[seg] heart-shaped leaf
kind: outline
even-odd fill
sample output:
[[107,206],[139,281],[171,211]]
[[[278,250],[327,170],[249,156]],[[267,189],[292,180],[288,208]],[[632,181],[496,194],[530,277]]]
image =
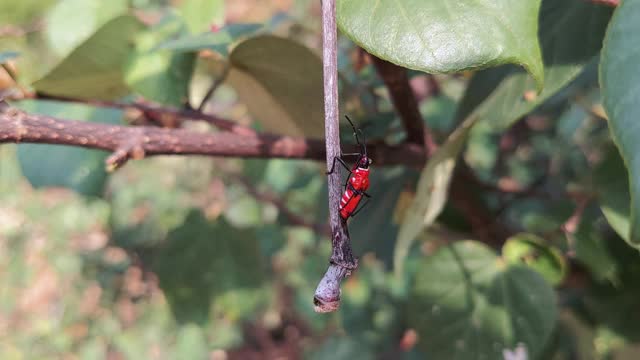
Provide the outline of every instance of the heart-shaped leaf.
[[76,48],[44,77],[34,83],[33,87],[40,92],[56,96],[89,99],[103,99],[108,100],[120,97],[127,94],[129,90],[124,80],[124,73],[126,64],[132,49],[132,40],[142,25],[134,16],[120,16],[108,22],[89,38]]
[[[102,195],[103,190],[107,176],[104,163],[107,153],[100,151],[54,145],[36,144],[20,144],[18,148],[18,158],[23,173],[34,187],[51,187],[56,186],[70,188],[83,195],[98,196]],[[37,100],[27,100],[15,104],[27,112],[70,119],[116,124],[120,123],[123,115],[121,110],[96,108],[86,105]]]
[[416,0],[373,1],[369,0],[338,0],[337,5],[338,23],[342,31],[369,52],[381,58],[408,68],[434,73],[449,73],[475,68],[482,68],[508,63],[518,64],[525,67],[542,88],[543,76],[542,59],[537,37],[540,0],[517,1],[503,0],[434,0],[430,1]]
[[622,235],[632,244],[636,246],[640,244],[640,212],[638,208],[638,201],[640,194],[640,143],[638,139],[640,132],[639,122],[640,114],[640,75],[637,70],[640,62],[640,49],[637,45],[640,40],[640,3],[636,1],[623,1],[616,10],[607,33],[604,45],[600,70],[600,80],[602,85],[604,106],[609,119],[608,123],[613,136],[628,170],[631,202],[628,234]]
[[529,358],[534,359],[541,353],[553,330],[557,314],[554,291],[537,272],[521,266],[507,265],[488,247],[478,242],[462,241],[442,248],[424,260],[419,268],[411,294],[407,321],[419,332],[420,340],[418,344],[429,358],[440,359],[502,359],[504,350],[513,351],[519,343],[524,346]]
[[319,138],[324,137],[322,64],[320,58],[309,49],[293,41],[272,36],[259,36],[246,40],[235,47],[230,56],[231,67],[227,79],[228,83],[236,90],[241,101],[246,104],[253,116],[269,131],[281,134]]
[[260,259],[260,248],[252,231],[235,229],[222,220],[214,223],[207,221],[201,213],[193,211],[186,219],[183,225],[169,233],[166,246],[156,255],[153,267],[158,276],[160,284],[178,321],[192,321],[203,324],[209,317],[209,311],[215,298],[233,290],[256,288],[261,284],[263,270]]
[[481,71],[474,76],[459,107],[458,114],[459,118],[464,118],[473,111],[477,111],[481,121],[486,123],[497,131],[505,129],[570,83],[594,59],[601,47],[604,34],[611,12],[609,8],[592,4],[583,0],[543,0],[540,12],[539,36],[544,60],[545,84],[543,92],[536,94],[536,82],[523,71],[512,66],[507,66]]

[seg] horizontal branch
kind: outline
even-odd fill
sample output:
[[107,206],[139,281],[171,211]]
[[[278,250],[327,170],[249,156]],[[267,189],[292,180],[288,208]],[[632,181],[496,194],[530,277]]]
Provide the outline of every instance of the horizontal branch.
[[[130,158],[137,159],[153,155],[194,155],[253,158],[280,158],[325,160],[325,146],[323,141],[317,140],[269,134],[242,134],[228,132],[204,133],[181,129],[173,129],[143,126],[136,127],[60,119],[48,116],[30,114],[9,106],[6,102],[0,102],[0,143],[39,143],[75,146],[114,152],[108,160],[108,165],[116,167]],[[369,150],[377,165],[388,165],[401,164],[413,166],[423,165],[426,160],[420,146],[408,145],[392,146],[380,145],[372,146]]]

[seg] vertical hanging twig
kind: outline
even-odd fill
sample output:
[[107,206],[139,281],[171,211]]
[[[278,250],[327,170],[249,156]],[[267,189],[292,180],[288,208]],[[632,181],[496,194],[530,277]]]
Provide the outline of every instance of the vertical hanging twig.
[[[342,220],[339,213],[339,206],[342,189],[342,183],[339,170],[328,175],[329,212],[332,237],[332,254],[330,260],[330,266],[317,287],[314,298],[315,310],[319,312],[329,312],[337,310],[340,304],[340,284],[342,279],[349,275],[357,266],[357,262],[352,253],[346,221]],[[325,107],[325,125],[327,168],[329,171],[334,158],[341,155],[340,147],[339,126],[338,84],[337,67],[337,42],[336,9],[335,0],[322,0],[323,44],[324,101]]]

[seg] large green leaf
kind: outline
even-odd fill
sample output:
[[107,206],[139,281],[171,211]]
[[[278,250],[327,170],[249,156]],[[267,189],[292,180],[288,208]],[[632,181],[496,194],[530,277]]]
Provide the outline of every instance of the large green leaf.
[[134,16],[120,16],[108,22],[88,39],[76,48],[44,77],[34,83],[33,86],[37,91],[51,95],[87,99],[114,99],[127,94],[129,90],[124,80],[124,69],[132,49],[132,40],[141,27],[141,23]]
[[524,345],[531,359],[536,359],[547,342],[553,330],[557,314],[554,291],[537,272],[521,266],[507,265],[489,248],[477,242],[462,241],[440,249],[421,264],[412,290],[408,312],[408,322],[419,332],[420,340],[418,344],[431,359],[502,359],[504,349],[514,350],[519,343]]
[[258,36],[240,43],[232,52],[230,56],[231,68],[226,81],[236,90],[241,101],[248,106],[250,112],[267,130],[282,134],[320,138],[324,136],[322,73],[322,64],[320,58],[309,49],[293,41],[272,36]]
[[207,30],[213,25],[218,25],[224,22],[224,0],[183,0],[179,8],[180,13],[185,20],[189,28],[190,32],[195,33]]
[[213,223],[206,220],[200,212],[194,211],[187,217],[183,225],[171,232],[168,236],[167,242],[154,259],[153,268],[159,278],[159,282],[177,319],[182,322],[204,323],[208,320],[210,308],[216,298],[231,292],[257,288],[261,283],[263,272],[259,246],[252,231],[235,229],[222,220]]
[[118,15],[124,14],[127,10],[128,0],[112,0],[108,1],[96,0],[62,0],[49,12],[46,19],[47,25],[46,32],[46,36],[52,51],[59,56],[64,56],[94,33],[93,32],[109,20]]
[[195,54],[189,53],[176,53],[152,51],[160,43],[176,35],[187,34],[187,29],[182,19],[176,16],[168,15],[161,22],[144,32],[138,37],[136,52],[127,68],[126,75],[126,82],[132,90],[142,95],[146,98],[161,103],[178,107],[187,101],[189,85],[195,62]]
[[623,160],[616,149],[609,149],[602,162],[598,165],[594,171],[593,177],[597,192],[597,196],[603,213],[611,226],[625,241],[636,248],[640,248],[640,239],[630,237],[631,221],[631,212],[629,186],[629,176]]
[[640,62],[640,49],[637,45],[640,38],[640,2],[627,0],[622,2],[616,11],[606,36],[600,71],[600,78],[603,92],[604,106],[609,118],[609,125],[611,132],[629,172],[629,181],[631,198],[630,227],[629,233],[624,235],[630,243],[635,245],[640,244],[640,211],[638,211],[638,196],[640,196],[640,143],[637,139],[640,135],[640,128],[638,119],[640,115],[640,75],[637,70]]
[[429,160],[426,166],[422,171],[417,187],[417,192],[406,213],[406,217],[401,224],[394,252],[394,268],[397,276],[402,273],[404,261],[414,241],[423,230],[432,224],[443,209],[447,199],[449,185],[458,156],[463,148],[470,130],[476,121],[476,117],[470,117],[455,130],[446,142]]
[[540,12],[539,36],[543,54],[545,86],[541,94],[536,94],[536,83],[527,73],[512,66],[507,66],[481,71],[474,76],[459,107],[459,118],[463,118],[473,111],[477,111],[481,121],[487,123],[497,131],[507,128],[515,121],[532,110],[564,87],[578,75],[600,50],[606,26],[611,13],[610,9],[581,0],[543,0]]
[[196,35],[186,35],[173,39],[169,40],[158,45],[158,49],[172,50],[176,52],[194,52],[207,49],[212,50],[224,56],[227,56],[229,47],[238,40],[255,32],[263,25],[247,23],[248,24],[230,24],[214,32],[207,32]]
[[531,73],[541,87],[543,80],[542,58],[537,40],[539,0],[520,1],[500,0],[461,0],[457,1],[437,0],[428,1],[416,0],[373,1],[369,0],[339,0],[337,6],[338,16],[337,20],[341,30],[361,46],[374,55],[402,66],[431,73],[447,73],[511,63],[522,65]]
[[[23,173],[34,187],[45,187],[58,186],[67,187],[85,195],[98,196],[102,194],[107,175],[105,170],[104,161],[108,154],[100,151],[54,145],[36,144],[21,144],[18,148],[18,157]],[[36,100],[28,100],[17,103],[16,105],[29,112],[69,119],[81,120],[117,124],[122,120],[122,111],[113,109],[97,108],[85,105]]]

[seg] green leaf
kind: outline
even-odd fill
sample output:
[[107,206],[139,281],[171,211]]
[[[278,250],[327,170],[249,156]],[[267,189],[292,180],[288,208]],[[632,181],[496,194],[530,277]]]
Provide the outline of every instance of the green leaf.
[[547,281],[553,285],[557,285],[561,283],[565,276],[567,271],[567,265],[565,259],[557,248],[545,244],[545,240],[533,234],[521,233],[509,238],[504,245],[502,249],[502,255],[506,262],[512,264],[522,264],[528,266],[542,275]]
[[230,24],[214,32],[207,32],[196,35],[186,35],[173,39],[169,40],[158,45],[157,49],[171,50],[177,52],[195,52],[206,49],[215,51],[223,56],[227,56],[229,47],[241,38],[246,37],[254,33],[263,26],[259,24]]
[[128,8],[128,0],[122,0],[102,1],[100,0],[62,0],[49,12],[46,19],[47,27],[45,32],[51,50],[60,56],[64,56],[94,33],[94,31],[111,19],[126,12]]
[[213,223],[206,220],[201,213],[194,210],[188,216],[183,225],[171,232],[168,236],[167,242],[154,259],[153,268],[159,278],[159,283],[165,294],[176,318],[181,322],[193,322],[201,324],[208,320],[210,308],[215,299],[235,290],[254,289],[261,284],[263,270],[261,266],[260,248],[252,231],[234,229],[222,220]]
[[598,231],[597,220],[594,216],[587,214],[582,220],[577,230],[574,235],[575,241],[575,258],[587,267],[595,279],[599,281],[607,280],[614,284],[617,281],[618,273],[618,265],[615,258],[611,252],[607,247],[607,239]]
[[40,92],[56,96],[89,99],[101,99],[110,100],[126,95],[129,91],[124,79],[124,69],[131,51],[131,41],[142,26],[134,16],[120,16],[108,22],[88,39],[76,48],[44,77],[34,83],[33,87]]
[[3,51],[5,52],[0,52],[0,64],[6,63],[6,62],[14,59],[18,57],[19,55],[19,53],[18,52],[10,51]]
[[[18,157],[22,171],[31,184],[35,187],[45,187],[60,186],[70,188],[81,194],[91,196],[98,196],[102,195],[107,176],[104,162],[108,154],[100,151],[54,145],[34,144],[20,144],[18,148]],[[38,100],[27,100],[14,104],[27,112],[70,119],[115,124],[119,124],[123,116],[121,110],[101,108],[95,108],[87,105]]]
[[447,199],[449,185],[457,158],[463,148],[470,130],[476,121],[476,117],[470,117],[459,126],[450,136],[446,142],[429,160],[422,172],[417,187],[417,193],[406,213],[406,217],[401,224],[394,252],[394,267],[397,277],[402,273],[405,259],[410,249],[418,235],[434,222],[443,209]]
[[186,34],[187,30],[182,19],[176,16],[168,15],[159,23],[141,34],[137,39],[137,46],[136,51],[126,71],[126,82],[132,90],[142,95],[146,98],[160,103],[178,107],[187,101],[189,86],[195,62],[195,54],[187,53],[174,53],[151,51],[163,41],[180,34]]
[[473,78],[458,109],[458,118],[464,118],[473,111],[477,111],[482,122],[486,122],[498,132],[507,128],[524,115],[531,111],[575,79],[600,50],[604,34],[611,12],[607,7],[595,5],[583,0],[543,0],[540,12],[539,36],[543,54],[545,86],[541,93],[536,94],[536,83],[524,72],[512,66],[506,66],[479,72]]
[[609,149],[601,163],[594,169],[594,185],[596,186],[597,196],[603,213],[611,226],[629,245],[640,248],[640,239],[630,237],[631,221],[631,212],[629,186],[629,176],[623,160],[616,149]]
[[521,1],[515,2],[507,0],[465,0],[452,2],[445,0],[424,1],[420,0],[373,1],[367,0],[339,0],[337,4],[338,23],[342,31],[359,45],[374,55],[405,67],[430,73],[448,73],[509,63],[523,65],[543,88],[543,65],[537,35],[540,0]]
[[183,18],[186,22],[191,33],[196,33],[208,30],[211,25],[217,25],[224,22],[224,0],[185,0],[180,4],[179,11]]
[[605,39],[600,70],[600,78],[603,94],[603,103],[609,119],[608,123],[615,142],[619,149],[629,172],[629,180],[631,200],[629,226],[628,233],[623,236],[634,246],[640,244],[640,211],[638,211],[638,196],[640,196],[640,145],[638,138],[640,131],[638,120],[640,113],[640,75],[637,70],[637,66],[640,61],[640,50],[637,46],[639,38],[640,24],[637,19],[640,14],[640,3],[636,1],[623,1],[616,10]]
[[429,358],[440,359],[501,359],[504,349],[514,350],[517,344],[523,343],[531,359],[537,358],[552,334],[557,314],[554,291],[538,273],[522,266],[506,265],[485,245],[471,241],[462,241],[442,248],[424,260],[419,269],[411,295],[408,313],[408,323],[418,331],[420,339],[418,344]]
[[280,134],[320,138],[324,137],[322,65],[320,58],[309,49],[293,41],[272,36],[259,36],[246,40],[235,47],[230,56],[231,68],[227,78],[228,83],[236,90],[241,101],[246,104],[252,114],[267,130]]

